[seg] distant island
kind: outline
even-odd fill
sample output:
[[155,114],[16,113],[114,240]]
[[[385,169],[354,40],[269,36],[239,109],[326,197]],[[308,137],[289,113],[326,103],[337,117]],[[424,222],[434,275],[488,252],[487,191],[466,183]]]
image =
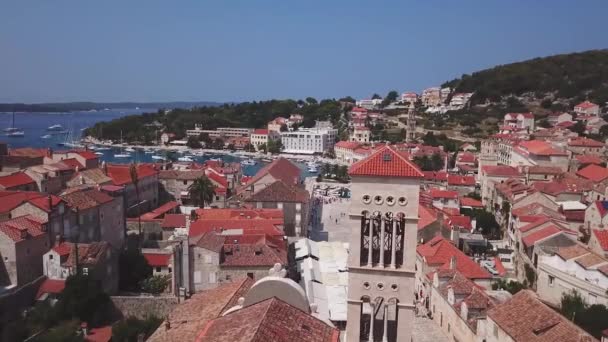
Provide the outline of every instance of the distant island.
[[166,109],[181,108],[208,107],[218,106],[223,104],[219,102],[203,101],[194,102],[178,101],[173,102],[111,102],[107,103],[99,102],[76,102],[54,103],[39,103],[35,104],[15,103],[0,103],[0,112],[64,112],[85,111],[111,109],[139,108],[146,109],[155,109],[162,108]]

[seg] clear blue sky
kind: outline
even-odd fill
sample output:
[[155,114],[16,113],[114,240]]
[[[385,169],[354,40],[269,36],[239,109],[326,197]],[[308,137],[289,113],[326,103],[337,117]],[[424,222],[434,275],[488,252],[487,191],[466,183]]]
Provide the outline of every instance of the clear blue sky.
[[516,0],[400,1],[276,0],[161,1],[109,0],[88,1],[76,0],[7,1],[0,2],[0,102],[88,101],[162,101],[183,100],[238,101],[276,98],[335,97],[345,96],[368,97],[375,91],[383,95],[390,89],[419,91],[465,73],[500,64],[540,56],[608,47],[607,21],[608,1]]

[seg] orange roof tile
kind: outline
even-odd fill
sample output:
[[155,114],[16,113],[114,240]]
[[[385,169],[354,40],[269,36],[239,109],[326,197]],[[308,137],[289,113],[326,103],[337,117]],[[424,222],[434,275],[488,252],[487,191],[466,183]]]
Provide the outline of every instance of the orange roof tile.
[[410,162],[406,156],[401,152],[395,150],[390,146],[386,145],[375,152],[366,158],[357,162],[350,167],[349,172],[350,176],[369,176],[392,177],[422,178],[424,175],[416,165]]

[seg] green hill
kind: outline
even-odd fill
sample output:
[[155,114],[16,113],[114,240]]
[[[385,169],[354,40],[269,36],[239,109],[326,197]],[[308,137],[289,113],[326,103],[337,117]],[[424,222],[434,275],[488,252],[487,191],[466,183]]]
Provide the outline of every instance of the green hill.
[[553,99],[562,99],[578,101],[586,98],[603,105],[608,99],[608,50],[593,50],[577,53],[565,54],[539,58],[498,66],[469,74],[465,74],[461,77],[447,82],[442,85],[455,88],[457,92],[475,92],[472,103],[496,102],[511,96],[520,96],[527,93],[533,93],[538,100],[550,95]]

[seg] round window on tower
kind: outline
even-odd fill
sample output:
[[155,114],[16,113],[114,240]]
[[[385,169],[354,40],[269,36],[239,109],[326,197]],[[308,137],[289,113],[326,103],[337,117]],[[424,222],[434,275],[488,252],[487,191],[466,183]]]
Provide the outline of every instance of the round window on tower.
[[393,291],[397,291],[398,289],[398,288],[397,284],[393,284],[392,283],[391,288]]
[[362,200],[362,201],[364,204],[368,204],[371,203],[371,196],[366,194],[367,195],[363,195]]
[[382,291],[384,288],[385,287],[383,283],[381,282],[380,282],[376,284],[377,289]]
[[377,194],[374,198],[374,200],[375,204],[379,205],[383,203],[383,199],[382,196],[378,195]]
[[399,197],[398,202],[401,206],[405,206],[407,203],[407,199],[404,197]]
[[369,289],[370,288],[370,284],[369,282],[365,282],[364,281],[363,286],[365,289]]
[[395,198],[392,196],[388,196],[386,199],[386,203],[391,206],[395,204]]

